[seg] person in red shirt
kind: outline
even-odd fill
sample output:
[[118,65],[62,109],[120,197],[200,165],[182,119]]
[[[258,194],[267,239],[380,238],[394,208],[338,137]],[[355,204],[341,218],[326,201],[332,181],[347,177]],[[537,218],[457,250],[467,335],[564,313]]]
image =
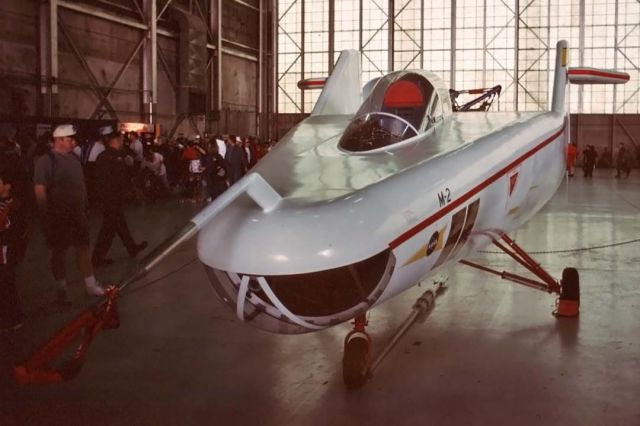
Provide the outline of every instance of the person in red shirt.
[[202,156],[207,153],[202,148],[190,140],[182,155],[182,159],[185,163],[188,169],[186,185],[186,195],[191,202],[199,202],[199,192],[202,172],[201,161]]
[[567,166],[567,170],[569,174],[569,178],[574,176],[575,164],[578,153],[577,145],[576,143],[572,143],[568,145],[567,150],[567,160],[566,158]]

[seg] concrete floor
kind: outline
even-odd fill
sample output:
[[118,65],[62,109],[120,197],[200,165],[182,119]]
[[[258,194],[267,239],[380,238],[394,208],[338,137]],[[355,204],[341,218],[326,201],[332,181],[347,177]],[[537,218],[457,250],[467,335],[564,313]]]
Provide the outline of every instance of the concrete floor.
[[[474,271],[461,265],[451,270],[449,291],[440,300],[431,318],[408,333],[365,387],[357,391],[346,391],[341,378],[342,339],[350,326],[342,325],[322,332],[300,336],[271,335],[238,322],[231,311],[214,298],[202,267],[196,262],[193,242],[173,255],[148,278],[154,279],[187,264],[181,271],[120,301],[121,329],[102,333],[92,346],[86,366],[74,381],[54,386],[18,388],[6,374],[6,367],[25,355],[89,302],[76,281],[72,308],[61,309],[50,303],[55,294],[41,238],[36,235],[20,274],[21,291],[28,317],[22,330],[1,342],[0,424],[130,425],[187,424],[340,424],[552,425],[640,425],[640,243],[590,251],[534,255],[556,277],[566,265],[580,270],[582,289],[582,314],[577,320],[553,318],[554,297]],[[640,238],[640,179],[636,173],[628,180],[616,181],[608,171],[599,172],[591,182],[578,176],[562,186],[549,205],[513,236],[529,251],[581,248]],[[134,209],[129,215],[138,235],[156,244],[193,214],[195,208],[170,201],[161,206]],[[371,312],[369,329],[379,350],[406,315],[421,289],[415,288]],[[131,264],[119,244],[115,253],[117,264],[100,274],[103,281],[119,278]],[[482,258],[498,268],[513,266],[505,255],[485,254]]]

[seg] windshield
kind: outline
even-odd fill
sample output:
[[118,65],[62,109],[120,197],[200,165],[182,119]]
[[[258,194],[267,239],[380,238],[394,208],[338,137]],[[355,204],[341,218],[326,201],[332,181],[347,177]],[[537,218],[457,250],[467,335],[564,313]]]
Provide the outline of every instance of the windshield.
[[417,130],[407,121],[395,115],[383,112],[371,112],[358,117],[351,122],[340,141],[339,146],[346,150],[354,152],[370,151],[388,146],[417,135]]
[[427,129],[430,123],[430,114],[439,99],[434,87],[425,76],[415,72],[407,71],[398,71],[379,78],[376,82],[343,135],[339,143],[340,148],[353,152],[360,152],[376,150],[402,141],[413,137]]

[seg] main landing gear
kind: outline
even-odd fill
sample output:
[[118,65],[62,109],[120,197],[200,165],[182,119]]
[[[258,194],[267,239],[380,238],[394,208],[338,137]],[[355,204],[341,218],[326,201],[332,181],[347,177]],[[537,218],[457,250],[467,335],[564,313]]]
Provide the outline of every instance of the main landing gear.
[[354,328],[345,338],[343,361],[343,380],[348,389],[354,389],[362,387],[373,374],[386,356],[397,343],[402,336],[417,322],[424,322],[435,306],[435,301],[437,297],[444,293],[446,280],[441,279],[435,281],[431,287],[418,298],[412,308],[411,312],[395,333],[392,339],[373,361],[372,354],[372,340],[365,328],[367,324],[366,312],[355,318]]
[[500,271],[466,260],[460,260],[461,263],[474,268],[497,275],[507,280],[536,289],[559,295],[557,302],[557,308],[553,315],[560,317],[578,317],[580,304],[579,275],[575,268],[565,268],[562,274],[562,278],[559,282],[555,279],[546,271],[512,239],[505,234],[500,238],[504,241],[494,240],[493,242],[498,248],[510,256],[536,276],[540,281],[535,280],[516,274],[504,271]]
[[[399,340],[415,323],[424,321],[433,310],[436,298],[442,294],[446,288],[446,280],[435,280],[433,286],[423,293],[414,305],[410,314],[398,329],[389,343],[374,361],[372,355],[372,340],[366,331],[367,320],[366,315],[362,314],[355,319],[354,328],[345,338],[343,361],[343,379],[348,388],[353,389],[362,387],[373,375],[378,366]],[[539,280],[532,279],[524,276],[509,272],[496,270],[467,260],[461,260],[460,263],[494,274],[516,283],[539,290],[558,295],[557,308],[554,314],[558,317],[578,317],[580,303],[579,276],[577,270],[573,268],[564,268],[562,278],[559,282],[547,272],[530,256],[507,235],[503,235],[500,240],[492,241],[495,245],[535,275]]]

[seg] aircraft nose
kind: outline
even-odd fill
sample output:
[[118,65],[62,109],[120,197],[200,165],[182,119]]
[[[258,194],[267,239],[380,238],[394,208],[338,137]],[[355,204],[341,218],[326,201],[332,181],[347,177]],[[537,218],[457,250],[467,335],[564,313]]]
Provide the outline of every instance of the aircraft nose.
[[239,319],[253,324],[265,330],[281,333],[302,333],[317,330],[349,320],[368,309],[380,298],[392,275],[395,264],[395,257],[389,248],[381,253],[359,262],[327,270],[299,274],[266,276],[223,271],[205,266],[211,283],[218,296],[233,309]]

